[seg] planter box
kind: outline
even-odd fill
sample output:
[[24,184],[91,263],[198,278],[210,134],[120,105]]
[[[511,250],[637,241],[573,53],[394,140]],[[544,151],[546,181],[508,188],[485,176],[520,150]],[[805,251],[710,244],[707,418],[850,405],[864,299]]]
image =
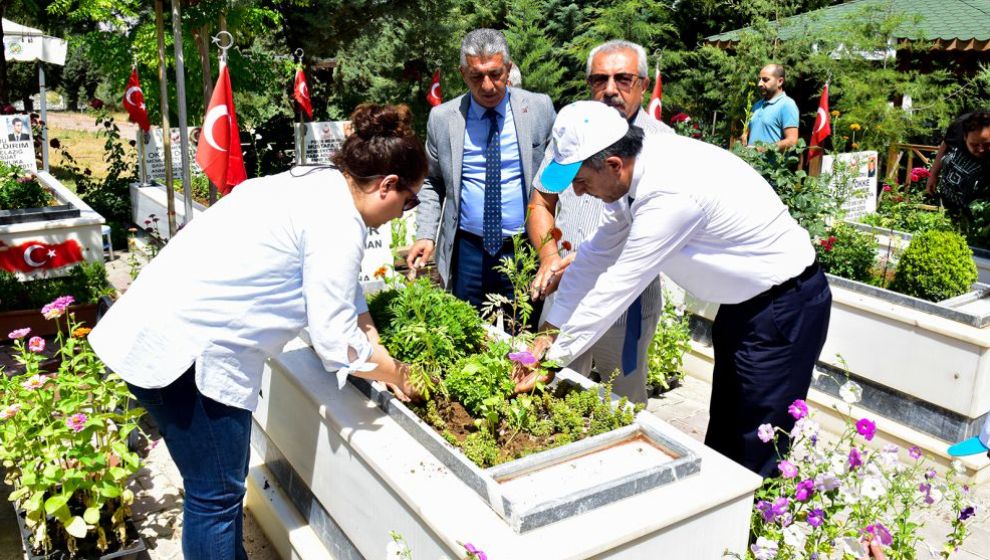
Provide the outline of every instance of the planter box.
[[[954,442],[977,434],[990,409],[990,306],[987,286],[977,285],[973,292],[944,302],[933,303],[864,284],[828,275],[833,298],[828,335],[817,368],[832,375],[816,377],[813,387],[836,397],[846,375],[863,386],[863,399],[859,406],[918,431],[948,442]],[[692,316],[692,336],[696,343],[709,346],[711,342],[711,324],[718,307],[685,295],[680,291]]]
[[[404,536],[417,558],[463,558],[463,550],[456,542],[471,542],[486,551],[489,558],[717,558],[726,550],[745,553],[752,496],[762,479],[664,423],[647,418],[621,432],[587,440],[483,471],[458,459],[448,465],[432,448],[447,443],[408,431],[402,423],[419,423],[417,418],[407,416],[395,400],[365,383],[370,399],[352,383],[337,391],[334,376],[328,374],[312,350],[296,339],[266,367],[251,443],[269,476],[260,487],[280,487],[323,544],[322,553],[334,558],[383,558],[393,529]],[[576,476],[579,460],[607,456],[629,445],[613,445],[626,437],[641,433],[667,443],[674,458],[661,469],[670,480],[658,487],[633,466],[631,477],[613,477],[612,482],[581,484]],[[557,494],[538,483],[528,489],[510,487],[539,471],[559,483]],[[286,531],[276,516],[265,516],[264,531],[280,542]],[[581,459],[564,459],[558,454],[582,448]],[[551,464],[564,465],[565,475],[540,468]],[[630,461],[615,459],[604,461],[614,466],[628,466]],[[608,492],[625,495],[625,499],[608,499]]]
[[[38,172],[38,181],[51,191],[60,203],[58,207],[0,211],[0,251],[14,251],[4,260],[10,266],[3,266],[23,280],[29,280],[63,275],[72,262],[58,268],[50,268],[48,250],[60,252],[71,248],[74,253],[77,249],[85,261],[103,262],[103,242],[100,231],[105,219],[47,172]],[[62,253],[63,261],[67,253]]]
[[[46,336],[56,334],[57,328],[65,331],[65,319],[48,320],[40,313],[40,309],[23,310],[0,312],[0,332],[7,333],[19,328],[31,327],[31,336]],[[91,328],[95,325],[99,303],[73,305],[69,307],[69,312],[74,313],[76,321],[84,323],[84,326]]]
[[[129,520],[127,520],[128,534],[134,535],[133,539],[122,549],[99,556],[99,560],[136,560],[142,552],[147,550],[145,542]],[[19,511],[16,516],[20,532],[25,560],[61,560],[70,558],[66,552],[54,551],[46,555],[36,555],[32,553],[29,541],[31,532],[25,525],[23,516]]]

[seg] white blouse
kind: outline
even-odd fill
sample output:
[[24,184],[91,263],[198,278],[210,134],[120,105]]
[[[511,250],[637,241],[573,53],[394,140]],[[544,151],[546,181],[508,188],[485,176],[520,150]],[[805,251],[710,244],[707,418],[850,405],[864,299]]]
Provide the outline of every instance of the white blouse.
[[256,407],[264,361],[307,326],[314,349],[328,371],[337,371],[340,387],[352,371],[369,371],[372,346],[357,324],[357,314],[366,309],[358,280],[367,230],[342,175],[336,170],[304,167],[280,174],[246,181],[179,232],[149,264],[88,336],[93,348],[106,365],[128,382],[144,388],[166,387],[195,363],[197,387],[205,396],[228,405],[251,410]]

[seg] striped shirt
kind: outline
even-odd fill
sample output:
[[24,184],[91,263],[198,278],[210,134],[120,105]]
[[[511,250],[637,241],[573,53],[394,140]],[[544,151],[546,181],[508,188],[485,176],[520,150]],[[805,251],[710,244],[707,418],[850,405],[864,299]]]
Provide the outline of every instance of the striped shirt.
[[[601,216],[605,203],[599,199],[589,196],[577,196],[571,187],[558,194],[559,201],[554,224],[564,233],[562,239],[569,241],[575,252],[580,244],[592,236],[599,226]],[[658,314],[662,308],[662,290],[659,276],[646,287],[642,299],[642,315],[647,316]],[[663,134],[674,134],[673,128],[651,117],[641,107],[632,124],[643,129],[646,135]],[[539,178],[551,159],[553,146],[547,147],[547,155],[534,179],[534,187],[541,192],[546,192]],[[615,324],[624,325],[626,321],[625,311]],[[562,251],[564,256],[568,251]]]

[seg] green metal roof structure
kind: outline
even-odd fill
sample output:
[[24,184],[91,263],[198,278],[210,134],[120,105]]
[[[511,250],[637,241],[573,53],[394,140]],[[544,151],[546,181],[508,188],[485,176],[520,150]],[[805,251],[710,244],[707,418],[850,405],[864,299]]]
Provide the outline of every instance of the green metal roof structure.
[[[809,28],[822,27],[837,23],[853,14],[874,8],[885,11],[889,9],[910,19],[893,33],[898,41],[934,41],[933,47],[942,50],[983,51],[990,50],[990,0],[853,0],[848,2],[785,18],[773,23],[779,28],[778,35],[782,41],[807,32]],[[705,38],[707,43],[722,47],[730,46],[739,40],[744,28]]]

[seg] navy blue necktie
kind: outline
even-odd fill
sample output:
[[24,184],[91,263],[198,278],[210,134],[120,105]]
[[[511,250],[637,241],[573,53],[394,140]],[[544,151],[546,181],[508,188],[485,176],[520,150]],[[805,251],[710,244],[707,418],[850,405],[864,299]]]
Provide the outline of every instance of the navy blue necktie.
[[[627,314],[625,335],[621,358],[621,363],[623,375],[630,375],[636,368],[637,364],[638,344],[642,329],[642,304],[640,295],[634,301],[628,310]],[[633,202],[633,197],[628,197],[630,209]]]
[[483,225],[483,245],[486,252],[493,256],[497,255],[502,245],[501,181],[500,135],[498,127],[497,114],[494,109],[488,109],[485,113],[485,118],[490,119],[490,127],[484,154],[486,162]]

